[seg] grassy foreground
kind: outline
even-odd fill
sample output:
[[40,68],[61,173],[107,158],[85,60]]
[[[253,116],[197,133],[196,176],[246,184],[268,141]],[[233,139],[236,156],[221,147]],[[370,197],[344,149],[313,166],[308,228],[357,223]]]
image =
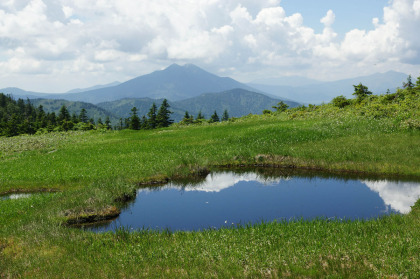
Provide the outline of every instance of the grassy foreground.
[[129,233],[123,229],[113,233],[98,234],[63,226],[68,218],[103,213],[120,206],[118,198],[131,196],[138,182],[167,179],[199,173],[202,169],[220,165],[259,164],[317,168],[329,171],[345,171],[420,178],[420,130],[403,128],[392,119],[342,115],[331,117],[311,117],[295,111],[288,114],[253,116],[218,124],[187,127],[178,126],[152,131],[79,132],[0,138],[0,193],[54,189],[60,192],[39,194],[23,200],[0,200],[0,278],[68,278],[209,277],[337,277],[387,277],[418,278],[420,271],[420,200],[409,215],[402,216],[396,215],[370,221],[330,222],[323,220],[262,224],[254,226],[197,232],[166,232],[144,231]]

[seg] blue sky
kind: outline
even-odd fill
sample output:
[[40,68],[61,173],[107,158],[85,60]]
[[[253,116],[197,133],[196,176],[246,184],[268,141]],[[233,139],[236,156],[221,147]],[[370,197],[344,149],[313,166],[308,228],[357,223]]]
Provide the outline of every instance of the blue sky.
[[173,63],[183,64],[192,63],[218,75],[231,77],[243,82],[248,82],[256,79],[301,76],[319,80],[335,80],[393,70],[410,74],[416,77],[420,74],[420,38],[417,34],[420,27],[420,0],[355,0],[351,1],[323,0],[312,1],[306,0],[187,0],[156,0],[152,1],[112,0],[5,0],[0,3],[0,88],[13,87],[42,92],[64,92],[71,89],[126,80],[164,68]]
[[334,24],[334,28],[342,37],[347,32],[355,28],[369,30],[373,29],[372,19],[376,17],[382,20],[383,14],[383,9],[387,4],[389,0],[353,0],[349,1],[331,0],[316,0],[312,1],[304,0],[284,0],[280,2],[288,14],[297,13],[301,13],[304,19],[305,24],[312,27],[318,32],[322,32],[323,26],[320,20],[327,12],[330,8],[336,15],[336,20]]

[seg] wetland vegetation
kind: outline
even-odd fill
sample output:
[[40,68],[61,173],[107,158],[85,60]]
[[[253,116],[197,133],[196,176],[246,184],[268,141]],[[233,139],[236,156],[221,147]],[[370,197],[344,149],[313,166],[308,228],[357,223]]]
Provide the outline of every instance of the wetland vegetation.
[[304,106],[280,112],[267,112],[262,115],[253,115],[218,123],[201,123],[194,125],[174,124],[167,128],[137,131],[130,130],[114,131],[106,130],[76,131],[0,138],[0,194],[16,191],[27,192],[51,189],[60,191],[52,193],[46,192],[22,199],[0,200],[0,278],[17,277],[45,278],[188,277],[389,277],[416,278],[420,273],[420,200],[407,215],[392,215],[372,220],[334,221],[323,219],[263,223],[238,227],[188,232],[140,230],[132,232],[123,227],[114,232],[96,233],[66,226],[69,220],[94,220],[119,211],[123,206],[122,201],[132,199],[141,183],[181,179],[187,176],[197,177],[219,166],[258,166],[323,170],[328,173],[373,174],[381,178],[396,177],[400,179],[417,180],[420,176],[420,110],[419,106],[420,84],[393,93],[379,96],[369,95],[350,100],[341,98],[329,104],[317,106]]

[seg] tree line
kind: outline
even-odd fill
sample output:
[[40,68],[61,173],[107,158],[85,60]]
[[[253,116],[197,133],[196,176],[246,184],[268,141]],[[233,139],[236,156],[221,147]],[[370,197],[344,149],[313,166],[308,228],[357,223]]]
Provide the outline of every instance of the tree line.
[[95,124],[94,118],[88,118],[87,111],[83,108],[81,109],[79,114],[74,113],[70,114],[65,104],[61,107],[58,114],[54,112],[45,112],[42,105],[35,107],[28,98],[25,102],[23,99],[14,100],[11,96],[0,93],[0,136],[5,136],[9,137],[21,134],[26,134],[45,133],[55,131],[84,130],[91,130],[100,128],[107,129],[111,129],[111,122],[108,116],[104,121],[99,117]]
[[186,125],[206,122],[210,123],[213,123],[222,121],[228,121],[229,119],[229,114],[227,110],[228,109],[225,109],[221,118],[220,118],[215,109],[213,114],[207,120],[200,110],[199,112],[195,119],[194,120],[194,116],[187,111],[185,113],[183,118],[180,123]]
[[[115,129],[120,130],[125,129],[144,130],[168,127],[174,122],[171,117],[170,105],[165,98],[159,108],[153,103],[148,113],[140,117],[136,106],[131,109],[130,117],[124,119],[120,118],[118,124],[112,127],[110,119],[107,115],[105,122],[99,117],[96,122],[93,118],[88,117],[86,109],[82,108],[78,114],[74,113],[72,115],[64,104],[57,114],[54,112],[45,112],[42,105],[35,107],[28,98],[25,102],[23,99],[14,100],[12,96],[0,93],[0,136],[5,136],[9,137],[21,134],[25,134],[46,133],[54,131],[86,130],[103,129]],[[230,118],[226,109],[220,118],[215,110],[212,116],[207,120],[200,111],[196,118],[186,111],[184,117],[179,124],[191,124],[205,122],[214,123],[212,122],[226,121]]]

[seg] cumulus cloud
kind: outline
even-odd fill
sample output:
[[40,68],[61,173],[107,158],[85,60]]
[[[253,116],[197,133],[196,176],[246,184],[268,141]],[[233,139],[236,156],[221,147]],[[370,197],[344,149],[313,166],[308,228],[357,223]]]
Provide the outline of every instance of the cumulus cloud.
[[[196,63],[214,72],[244,79],[258,75],[267,75],[271,72],[304,75],[322,79],[378,71],[373,65],[379,65],[382,71],[391,69],[405,71],[415,69],[420,63],[420,37],[415,35],[420,24],[420,0],[392,0],[384,9],[383,18],[372,18],[372,28],[368,30],[353,29],[339,38],[334,30],[335,14],[331,9],[320,20],[324,25],[323,32],[317,33],[309,26],[304,26],[304,19],[300,13],[287,14],[278,0],[247,1],[202,0],[181,2],[174,0],[139,1],[122,0],[118,1],[105,0],[99,1],[69,0],[29,0],[15,1],[9,0],[0,2],[0,65],[4,70],[0,77],[0,82],[11,81],[8,72],[13,73],[16,81],[25,81],[25,74],[48,74],[52,79],[73,80],[64,76],[71,74],[75,77],[77,68],[93,75],[84,75],[87,86],[90,78],[96,80],[91,76],[124,80],[161,68],[174,62]],[[110,80],[100,80],[101,84]]]

